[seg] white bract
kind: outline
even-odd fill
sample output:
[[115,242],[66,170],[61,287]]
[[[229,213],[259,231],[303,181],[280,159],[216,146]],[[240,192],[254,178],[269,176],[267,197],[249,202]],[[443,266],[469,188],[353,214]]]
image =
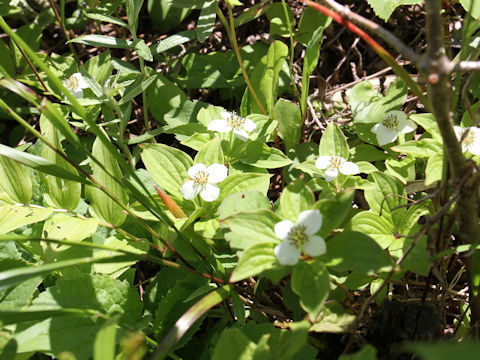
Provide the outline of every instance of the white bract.
[[408,119],[406,114],[404,112],[396,110],[392,110],[387,113],[384,120],[382,122],[378,123],[372,127],[371,131],[376,134],[377,141],[380,146],[393,142],[397,139],[399,133],[410,133],[416,129],[416,124],[412,120]]
[[67,79],[63,81],[63,85],[68,89],[69,89],[73,96],[77,98],[82,98],[83,96],[83,89],[89,88],[83,77],[80,73],[74,73]]
[[247,141],[249,137],[248,133],[256,130],[256,125],[252,120],[242,117],[234,113],[225,112],[221,112],[222,119],[217,119],[210,122],[207,128],[207,130],[215,131],[223,133],[228,132],[233,130],[236,137],[243,141]]
[[315,161],[315,166],[320,169],[326,171],[324,172],[325,180],[328,182],[332,181],[337,178],[339,172],[344,175],[354,175],[360,173],[359,167],[355,163],[346,161],[345,159],[339,156],[321,156]]
[[284,220],[276,224],[274,230],[276,235],[282,242],[274,248],[274,253],[278,261],[282,265],[295,265],[299,260],[302,251],[308,255],[313,257],[323,255],[326,251],[326,243],[322,237],[315,235],[320,229],[322,224],[322,216],[318,210],[308,210],[300,213],[297,220],[296,224],[289,220]]
[[227,167],[221,164],[211,164],[208,168],[203,164],[196,164],[188,169],[189,180],[184,183],[181,188],[181,193],[185,199],[190,200],[194,198],[199,194],[204,201],[210,202],[214,201],[219,197],[220,191],[219,187],[216,184],[222,181],[227,177],[228,171]]
[[454,126],[454,130],[459,141],[461,141],[462,151],[465,152],[468,150],[471,154],[476,155],[480,155],[480,129],[476,127],[471,127],[464,129],[458,126]]

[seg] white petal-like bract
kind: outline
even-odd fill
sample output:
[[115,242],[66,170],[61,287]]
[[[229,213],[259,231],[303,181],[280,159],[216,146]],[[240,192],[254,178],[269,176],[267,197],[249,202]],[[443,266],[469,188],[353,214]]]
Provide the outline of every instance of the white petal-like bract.
[[319,210],[307,210],[300,213],[297,220],[297,225],[302,225],[306,227],[305,233],[308,235],[312,235],[318,232],[321,228],[323,219],[321,214]]
[[207,128],[207,130],[220,132],[222,133],[227,132],[232,130],[232,128],[228,123],[226,120],[214,120],[210,122]]
[[316,160],[315,165],[316,167],[322,170],[330,167],[332,158],[331,156],[321,156]]
[[355,175],[359,173],[360,171],[358,165],[352,162],[343,162],[339,167],[339,171],[344,175]]
[[207,183],[202,188],[200,192],[200,196],[204,201],[208,202],[212,202],[216,200],[219,196],[220,192],[220,188],[216,185],[215,184]]
[[319,256],[324,254],[326,251],[326,244],[323,238],[319,236],[313,235],[314,236],[310,236],[303,246],[303,250],[309,255],[313,257]]
[[284,220],[280,222],[275,224],[274,230],[276,235],[279,239],[284,240],[288,238],[288,235],[291,230],[295,225],[292,221],[288,220]]
[[197,174],[198,172],[203,171],[207,171],[206,165],[198,163],[200,164],[195,164],[191,167],[189,168],[187,172],[189,177],[193,179]]
[[188,180],[182,185],[181,189],[181,193],[183,197],[187,200],[190,200],[194,198],[199,194],[202,189],[201,185],[197,184],[192,180]]
[[283,241],[274,248],[274,253],[278,261],[281,265],[288,266],[292,266],[298,263],[300,258],[301,250],[295,246],[289,241]]
[[208,181],[208,183],[212,183],[214,184],[218,183],[222,181],[227,177],[228,173],[228,168],[225,166],[221,164],[212,164],[206,169],[209,174]]
[[394,142],[397,138],[398,136],[398,132],[396,129],[392,129],[388,128],[382,124],[380,123],[381,124],[377,124],[372,128],[372,132],[376,133],[377,142],[378,142],[380,146],[390,143]]
[[329,182],[335,180],[338,176],[338,169],[333,167],[327,169],[324,174],[325,178],[326,181]]

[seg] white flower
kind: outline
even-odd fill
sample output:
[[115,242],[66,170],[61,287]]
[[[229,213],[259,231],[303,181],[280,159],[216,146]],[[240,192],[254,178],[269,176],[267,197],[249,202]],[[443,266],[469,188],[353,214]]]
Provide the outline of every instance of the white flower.
[[471,127],[464,129],[458,126],[454,126],[454,130],[459,141],[461,141],[462,151],[464,152],[468,151],[474,155],[480,155],[480,129],[476,127]]
[[68,89],[69,89],[73,96],[77,98],[82,98],[83,96],[83,89],[89,88],[83,77],[80,73],[74,73],[67,79],[63,81],[63,85]]
[[308,210],[300,213],[296,224],[289,220],[284,220],[276,224],[274,229],[276,234],[279,239],[283,240],[280,244],[275,247],[274,252],[278,262],[282,265],[295,265],[299,260],[302,251],[307,254],[313,257],[323,255],[326,251],[326,243],[322,237],[315,235],[320,229],[322,224],[322,216],[318,210]]
[[376,134],[377,140],[380,146],[393,142],[397,139],[399,133],[410,133],[416,129],[416,124],[412,120],[408,119],[406,114],[404,112],[396,110],[392,110],[387,113],[384,120],[382,122],[378,123],[372,127],[371,131]]
[[233,132],[239,139],[243,141],[247,141],[249,137],[249,132],[256,130],[256,125],[252,120],[242,117],[234,113],[225,112],[221,112],[221,116],[225,119],[217,119],[210,122],[207,128],[207,130],[215,131],[223,133],[233,130]]
[[216,184],[222,181],[227,177],[228,170],[223,164],[211,164],[208,168],[203,164],[196,164],[188,169],[189,180],[184,183],[181,188],[181,193],[185,199],[190,200],[194,198],[199,194],[204,201],[211,202],[216,200],[220,193],[220,189]]
[[360,173],[359,167],[355,163],[346,161],[346,160],[339,156],[321,156],[315,161],[315,166],[320,169],[325,171],[325,180],[328,182],[332,181],[337,178],[339,172],[345,175],[354,175]]

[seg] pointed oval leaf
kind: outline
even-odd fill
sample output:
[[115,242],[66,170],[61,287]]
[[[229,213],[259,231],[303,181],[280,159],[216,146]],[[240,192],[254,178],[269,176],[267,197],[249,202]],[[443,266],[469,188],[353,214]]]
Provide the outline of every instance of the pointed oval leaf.
[[32,183],[27,171],[23,165],[4,156],[0,156],[0,200],[2,200],[11,203],[19,203],[28,204],[32,196]]

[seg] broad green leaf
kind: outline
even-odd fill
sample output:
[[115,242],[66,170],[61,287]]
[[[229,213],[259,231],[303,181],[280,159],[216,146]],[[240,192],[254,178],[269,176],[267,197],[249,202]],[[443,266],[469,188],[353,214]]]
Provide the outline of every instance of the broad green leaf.
[[[37,288],[42,281],[42,277],[34,277],[23,282],[12,288],[4,290],[0,292],[0,297],[2,300],[0,303],[0,311],[10,311],[14,312],[18,309],[24,309],[30,302],[32,297],[37,290]],[[3,325],[7,325],[7,320],[5,315],[0,313],[0,321]],[[18,317],[14,318],[12,323],[16,323],[19,319]]]
[[459,342],[454,341],[450,342],[424,343],[421,342],[411,343],[405,346],[410,350],[413,351],[420,356],[421,360],[448,360],[454,358],[458,358],[464,360],[476,360],[480,351],[480,342],[466,341]]
[[216,1],[209,1],[211,2],[206,2],[201,11],[197,23],[196,32],[198,40],[202,43],[209,37],[214,27],[216,18]]
[[94,360],[115,360],[116,350],[115,352],[117,326],[118,318],[113,318],[104,323],[97,334],[95,338],[94,345]]
[[289,101],[283,99],[279,99],[275,105],[275,110],[276,118],[278,122],[278,134],[282,139],[285,145],[287,151],[294,147],[298,142],[300,138],[302,125],[303,122],[301,117],[301,113],[299,107],[295,104]]
[[188,170],[193,164],[192,159],[186,154],[178,149],[161,144],[146,144],[142,146],[142,160],[151,176],[159,186],[175,196],[182,198],[180,191],[180,189],[183,183],[188,180]]
[[148,47],[143,39],[136,39],[132,44],[133,47],[137,53],[139,57],[140,57],[146,61],[153,61],[153,56],[150,49]]
[[252,165],[256,167],[265,168],[278,168],[289,165],[293,162],[285,156],[282,151],[259,142],[253,141],[249,141],[243,151],[239,154],[235,154],[235,157],[242,162],[246,164]]
[[385,153],[374,146],[367,144],[363,144],[358,146],[357,146],[350,149],[350,161],[357,163],[361,161],[371,162],[378,161],[383,161],[388,157]]
[[240,212],[223,219],[221,222],[225,224],[236,234],[242,237],[243,250],[251,245],[259,243],[271,243],[276,244],[280,242],[280,241],[275,234],[274,229],[275,224],[283,220],[270,210],[264,209],[259,209],[259,210]]
[[89,182],[84,179],[76,174],[66,170],[53,162],[47,160],[42,157],[34,155],[11,148],[0,143],[0,156],[4,156],[34,169],[41,172],[68,180],[70,180],[85,184],[89,184]]
[[212,355],[212,360],[223,360],[227,358],[233,360],[249,360],[255,358],[255,353],[257,348],[257,344],[249,339],[239,328],[230,328],[225,330],[221,333]]
[[151,46],[150,49],[153,54],[159,54],[165,51],[175,47],[192,40],[196,38],[197,35],[195,30],[187,30],[168,37],[162,40],[158,43]]
[[282,3],[273,3],[268,9],[266,13],[267,17],[270,22],[270,29],[269,33],[273,36],[278,34],[283,37],[288,37],[290,33],[288,27],[288,23],[291,25],[294,23],[294,18],[293,13],[290,6],[286,6],[286,10],[288,15],[288,21],[286,16],[284,7]]
[[13,62],[12,59],[10,50],[3,40],[0,40],[0,53],[4,54],[4,56],[0,57],[0,73],[5,75],[4,76],[10,75],[8,76],[15,76],[15,67]]
[[45,220],[52,212],[51,208],[32,207],[26,206],[4,205],[0,207],[0,234],[5,234],[18,228],[24,226]]
[[[308,48],[310,48],[310,52],[315,53],[315,46],[319,48],[322,40],[319,34],[313,34],[317,32],[322,32],[332,23],[332,19],[324,14],[310,7],[308,7],[303,10],[299,21],[297,33],[295,35],[296,40],[297,40],[304,45],[307,45],[307,52],[309,51]],[[304,61],[308,63],[311,68],[315,62],[312,62],[310,57],[306,53]],[[313,39],[317,37],[319,37],[316,42]],[[304,67],[304,78],[306,73]]]
[[336,228],[340,226],[346,215],[350,212],[355,191],[348,190],[337,193],[334,198],[327,199],[323,199],[315,203],[314,208],[320,210],[323,218],[322,227],[319,234],[325,238]]
[[[253,87],[262,105],[269,115],[273,118],[274,110],[274,105],[276,101],[279,76],[280,71],[288,54],[288,47],[280,41],[276,41],[270,45],[267,55],[262,58],[255,68],[250,78]],[[252,113],[263,113],[254,100],[248,88],[245,91],[242,101],[241,108],[241,114],[245,116]]]
[[221,146],[220,137],[215,137],[204,145],[201,148],[195,157],[194,163],[201,163],[207,166],[214,164],[224,164],[224,157],[223,152]]
[[222,202],[218,209],[218,215],[219,219],[223,219],[240,212],[254,210],[267,209],[265,210],[271,209],[270,201],[266,195],[258,191],[247,191],[234,193],[226,197]]
[[350,230],[366,234],[375,240],[380,247],[385,249],[389,247],[395,239],[394,233],[395,231],[393,224],[385,217],[369,212],[363,211],[353,217],[348,227]]
[[32,321],[39,322],[50,318],[54,318],[62,316],[70,316],[74,315],[79,316],[88,316],[95,315],[90,312],[83,309],[59,308],[58,309],[46,310],[31,310],[27,309],[17,310],[0,310],[0,323],[3,325],[20,324]]
[[[164,123],[164,115],[172,111],[178,111],[181,107],[181,105],[187,101],[186,95],[174,84],[169,80],[163,76],[157,75],[155,80],[151,86],[149,86],[147,91],[148,107],[154,118],[161,123]],[[158,99],[162,99],[162,101],[158,101]]]
[[314,195],[310,188],[306,185],[303,179],[297,179],[296,181],[288,185],[283,191],[280,197],[280,209],[282,214],[285,219],[289,219],[296,223],[299,214],[303,211],[311,209],[313,205],[315,200]]
[[[124,205],[128,205],[128,195],[125,189],[113,179],[121,179],[123,175],[115,158],[98,138],[93,143],[92,153],[100,162],[104,166],[105,170],[95,163],[92,164],[93,176],[101,185],[107,189]],[[125,221],[127,215],[123,210],[122,206],[117,203],[105,193],[98,188],[89,187],[87,193],[91,201],[91,209],[100,220],[119,226]]]
[[106,80],[111,76],[113,68],[112,59],[108,49],[103,52],[95,57],[91,58],[85,63],[84,68],[86,72],[91,76],[101,85],[105,84]]
[[226,285],[209,293],[191,307],[178,319],[174,326],[163,339],[151,357],[151,359],[164,359],[168,354],[181,339],[189,328],[204,314],[213,307],[225,300],[228,297],[231,290],[231,285]]
[[383,173],[375,172],[370,175],[377,187],[377,190],[365,192],[365,197],[373,212],[386,218],[390,222],[394,224],[399,224],[402,217],[402,210],[392,210],[399,206],[407,203],[405,189],[404,185],[394,178]]
[[392,175],[402,182],[405,186],[409,181],[414,181],[416,173],[415,172],[415,157],[411,155],[407,155],[404,159],[398,160],[394,158],[390,158],[385,161],[385,163],[388,173]]
[[227,196],[234,193],[249,190],[257,190],[265,194],[267,192],[269,184],[270,174],[258,173],[234,173],[233,175],[231,170],[230,175],[223,181],[219,185],[221,191],[218,202],[222,200]]
[[[155,26],[158,30],[160,34],[166,34],[177,28],[183,21],[191,12],[191,9],[183,9],[171,6],[171,0],[148,0],[148,7],[147,7],[149,15],[151,21]],[[196,38],[195,30],[187,30],[193,33],[193,38]]]
[[[60,213],[55,215],[46,221],[43,228],[44,234],[45,237],[51,239],[59,239],[57,240],[67,239],[70,241],[80,241],[92,235],[96,231],[98,224],[97,220],[92,218],[80,218]],[[62,251],[69,247],[59,245],[55,247],[56,251]]]
[[232,273],[230,278],[230,282],[236,282],[259,274],[263,271],[271,268],[278,262],[274,254],[274,248],[276,244],[271,242],[261,242],[247,248],[241,255],[237,266]]
[[427,186],[433,184],[438,181],[442,181],[444,166],[444,157],[443,153],[439,153],[434,155],[428,159],[427,164],[425,170],[425,185]]
[[478,0],[460,0],[460,3],[463,7],[470,15],[476,19],[480,19],[480,1]]
[[125,2],[126,6],[128,22],[130,29],[130,31],[136,33],[138,25],[139,14],[141,10],[144,0],[126,0]]
[[0,156],[0,201],[4,201],[10,203],[17,203],[28,204],[32,196],[32,183],[29,175],[26,169],[22,164],[3,156]]
[[129,41],[109,36],[101,35],[96,35],[90,34],[88,35],[82,35],[78,37],[71,39],[70,42],[78,43],[96,47],[117,48],[128,49],[132,48],[132,41]]
[[386,22],[388,21],[391,15],[398,6],[405,5],[411,5],[418,4],[422,2],[422,0],[367,0],[375,12],[375,14]]
[[170,3],[171,6],[181,8],[197,9],[201,9],[203,8],[205,3],[210,0],[171,0]]
[[434,139],[424,138],[424,139],[408,141],[402,144],[391,147],[391,150],[402,153],[409,154],[422,158],[429,158],[437,154],[443,154],[443,148],[442,143]]
[[327,298],[330,288],[330,283],[329,274],[323,261],[317,260],[312,261],[300,261],[295,267],[293,271],[291,285],[293,290],[300,298],[300,303],[302,307],[309,315],[311,321],[314,322],[316,321],[324,302]]
[[346,138],[342,131],[336,124],[332,122],[328,125],[326,130],[322,135],[319,146],[319,156],[339,156],[346,160],[348,159],[349,155],[349,149]]
[[413,114],[409,115],[409,118],[419,125],[424,129],[431,135],[433,139],[441,143],[442,139],[438,125],[432,113],[423,113],[421,114]]
[[390,270],[393,265],[393,263],[385,251],[370,237],[363,233],[350,231],[345,231],[339,235],[334,237],[327,242],[327,254],[328,259],[327,266],[335,271],[355,271],[360,273],[369,275]]
[[123,255],[121,256],[112,256],[100,258],[94,258],[90,257],[82,258],[78,258],[71,260],[59,261],[54,263],[50,263],[38,266],[32,266],[19,268],[0,272],[0,290],[8,288],[34,277],[41,276],[51,273],[51,272],[78,265],[86,264],[90,264],[98,262],[114,262],[125,261],[131,259],[131,255]]
[[324,333],[339,333],[339,334],[348,332],[348,331],[354,322],[357,317],[347,310],[339,303],[332,302],[332,303],[327,304],[320,314],[321,320],[310,327],[309,331],[313,332]]
[[[80,200],[81,194],[81,184],[77,182],[47,175],[42,175],[41,179],[46,188],[46,191],[44,197],[47,203],[52,206],[69,210],[74,210],[77,206]],[[47,116],[42,115],[40,119],[40,124],[42,131],[47,139],[60,151],[64,153],[61,142],[61,136],[59,132],[54,126]],[[72,164],[71,164],[56,152],[46,145],[42,151],[42,155],[45,159],[53,162],[67,171],[72,173],[77,174],[77,171]]]

